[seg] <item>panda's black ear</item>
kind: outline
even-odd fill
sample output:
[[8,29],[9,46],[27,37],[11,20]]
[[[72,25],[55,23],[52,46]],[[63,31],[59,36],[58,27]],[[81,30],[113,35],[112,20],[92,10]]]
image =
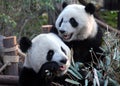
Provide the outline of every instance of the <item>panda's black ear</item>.
[[22,37],[20,40],[19,46],[20,44],[20,50],[21,48],[22,52],[25,52],[23,53],[27,52],[27,51],[32,45],[32,43],[30,39],[26,37]]
[[64,1],[62,4],[62,7],[63,9],[68,5],[67,2]]
[[95,6],[91,3],[90,3],[86,5],[85,10],[87,13],[93,14],[95,11]]
[[58,31],[53,23],[51,30],[50,28],[50,32],[54,33],[58,35]]

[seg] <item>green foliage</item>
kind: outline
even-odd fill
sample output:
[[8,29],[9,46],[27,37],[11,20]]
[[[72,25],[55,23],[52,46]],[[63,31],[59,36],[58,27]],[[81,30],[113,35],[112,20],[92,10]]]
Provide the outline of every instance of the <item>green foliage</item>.
[[70,83],[76,85],[76,86],[80,84],[80,83],[74,80],[68,79],[69,78],[65,79],[65,81]]
[[103,18],[106,23],[111,26],[115,28],[117,28],[117,20],[118,22],[117,17],[117,11],[101,11],[100,13],[100,17]]
[[[53,0],[55,1],[51,0],[11,0],[13,1],[7,0],[1,0],[0,3],[0,25],[2,29],[0,30],[0,34],[5,36],[10,34],[11,35],[16,35],[19,39],[21,35],[22,36],[29,36],[30,38],[34,38],[33,37],[41,32],[41,26],[47,24],[48,24],[48,11],[50,10],[54,10],[54,3],[61,1],[62,0]],[[6,34],[3,33],[5,32]]]
[[1,14],[0,15],[0,19],[1,23],[5,23],[7,25],[11,25],[14,29],[16,27],[16,23],[10,16],[6,15],[3,13]]

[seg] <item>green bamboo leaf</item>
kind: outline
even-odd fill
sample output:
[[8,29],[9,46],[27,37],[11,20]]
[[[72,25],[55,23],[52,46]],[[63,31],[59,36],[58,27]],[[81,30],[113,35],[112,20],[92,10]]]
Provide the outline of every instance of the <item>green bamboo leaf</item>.
[[96,86],[96,82],[97,83],[94,77],[93,82],[93,86]]
[[104,68],[104,64],[100,59],[100,65],[103,69]]
[[75,63],[73,57],[74,52],[72,48],[71,49],[71,57],[72,55],[71,61],[71,65],[75,66]]
[[108,86],[108,77],[105,81],[105,82],[104,86]]
[[89,71],[85,78],[87,78],[91,75],[91,71]]
[[75,77],[80,80],[81,80],[81,78],[77,76],[79,75],[75,74],[77,73],[73,73],[75,72],[69,69],[68,72],[70,73]]
[[69,79],[65,79],[65,81],[71,83],[72,84],[79,85],[80,83],[76,81]]
[[117,55],[117,48],[114,49],[113,59],[116,59]]
[[120,86],[118,82],[109,77],[109,84],[110,82],[112,86]]
[[76,69],[79,70],[80,68],[84,67],[84,64],[80,62],[76,62],[75,65]]
[[81,74],[72,66],[70,66],[70,68],[76,75],[77,73],[77,75],[81,80],[83,78]]
[[85,86],[88,86],[88,79],[85,79]]

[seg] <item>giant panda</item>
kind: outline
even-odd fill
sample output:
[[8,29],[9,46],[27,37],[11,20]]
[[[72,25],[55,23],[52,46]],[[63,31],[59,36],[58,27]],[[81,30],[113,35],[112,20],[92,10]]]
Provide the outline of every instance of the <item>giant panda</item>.
[[100,28],[96,22],[94,17],[93,15],[95,11],[95,6],[93,4],[89,3],[85,6],[78,4],[72,4],[68,5],[65,1],[62,5],[63,9],[56,20],[55,25],[52,27],[51,32],[55,33],[55,34],[59,35],[59,36],[71,49],[72,47],[74,52],[73,57],[75,62],[81,62],[85,64],[87,66],[91,64],[91,61],[96,66],[97,62],[98,64],[98,59],[102,59],[104,57],[101,55],[103,52],[99,47],[101,46],[102,42],[102,38],[103,34]]
[[20,48],[24,53],[25,51],[26,55],[23,67],[20,73],[19,78],[19,85],[22,86],[51,86],[51,83],[55,81],[55,82],[59,82],[63,84],[65,83],[63,79],[65,79],[66,78],[61,78],[67,71],[70,65],[71,61],[71,51],[68,46],[66,46],[62,40],[55,34],[51,33],[44,33],[42,34],[41,34],[32,39],[32,41],[26,37],[22,37],[19,44],[20,44]]

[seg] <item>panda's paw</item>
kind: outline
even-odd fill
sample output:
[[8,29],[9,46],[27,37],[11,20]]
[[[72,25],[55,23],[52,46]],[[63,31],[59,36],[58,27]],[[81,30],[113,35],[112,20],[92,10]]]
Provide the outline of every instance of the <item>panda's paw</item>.
[[55,77],[57,73],[57,72],[59,69],[59,65],[55,62],[48,62],[44,64],[43,64],[41,68],[40,73],[42,78],[46,78],[50,79]]

